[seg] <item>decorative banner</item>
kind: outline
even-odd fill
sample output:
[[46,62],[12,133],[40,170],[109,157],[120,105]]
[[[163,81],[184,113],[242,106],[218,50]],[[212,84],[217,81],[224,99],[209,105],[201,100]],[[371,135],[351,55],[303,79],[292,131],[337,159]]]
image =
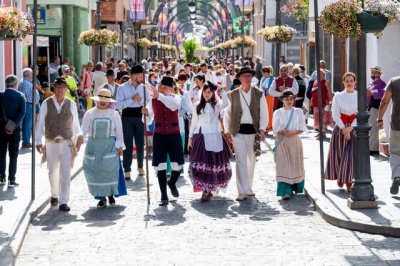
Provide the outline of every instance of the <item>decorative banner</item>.
[[168,8],[164,7],[162,11],[159,15],[158,22],[158,27],[162,30],[166,27]]
[[252,4],[253,2],[253,0],[235,0],[235,5],[244,6],[248,6]]
[[177,24],[174,20],[170,25],[169,31],[172,35],[173,34],[176,32],[177,28]]
[[146,18],[145,8],[144,4],[144,0],[130,0],[130,19],[135,21],[140,20],[142,20]]
[[221,15],[222,21],[222,25],[225,26],[227,25],[227,15],[224,9],[221,9]]

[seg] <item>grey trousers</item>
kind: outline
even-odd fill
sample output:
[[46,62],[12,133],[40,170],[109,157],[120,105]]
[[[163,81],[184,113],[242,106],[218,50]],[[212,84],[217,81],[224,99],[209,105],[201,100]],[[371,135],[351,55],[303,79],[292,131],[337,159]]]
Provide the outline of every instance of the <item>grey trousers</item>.
[[379,151],[379,130],[377,126],[378,109],[374,108],[371,108],[370,111],[370,115],[369,122],[372,127],[371,127],[369,139],[369,147],[370,151]]
[[392,129],[391,128],[389,140],[390,157],[389,159],[392,172],[392,180],[396,177],[400,177],[400,131],[396,131]]

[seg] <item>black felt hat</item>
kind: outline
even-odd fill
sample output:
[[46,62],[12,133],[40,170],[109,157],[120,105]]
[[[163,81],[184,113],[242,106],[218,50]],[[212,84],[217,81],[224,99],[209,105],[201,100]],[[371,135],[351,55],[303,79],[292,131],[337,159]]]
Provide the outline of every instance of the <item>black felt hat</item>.
[[239,78],[242,74],[249,73],[253,75],[254,78],[255,74],[255,70],[251,69],[248,67],[242,67],[238,73],[237,73],[235,77],[238,79],[239,79]]
[[143,66],[139,65],[136,65],[132,67],[130,71],[130,74],[137,74],[144,73],[144,69]]
[[167,86],[169,87],[173,87],[174,85],[174,81],[172,77],[163,77],[161,81],[161,85]]

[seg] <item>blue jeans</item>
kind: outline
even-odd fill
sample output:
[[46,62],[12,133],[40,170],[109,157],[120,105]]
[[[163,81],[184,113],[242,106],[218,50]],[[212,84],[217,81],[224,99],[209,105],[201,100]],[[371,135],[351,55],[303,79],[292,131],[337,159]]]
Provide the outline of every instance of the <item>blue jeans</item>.
[[27,103],[26,106],[26,111],[25,116],[23,120],[22,129],[22,145],[26,145],[31,143],[31,137],[33,120],[32,105],[32,103]]

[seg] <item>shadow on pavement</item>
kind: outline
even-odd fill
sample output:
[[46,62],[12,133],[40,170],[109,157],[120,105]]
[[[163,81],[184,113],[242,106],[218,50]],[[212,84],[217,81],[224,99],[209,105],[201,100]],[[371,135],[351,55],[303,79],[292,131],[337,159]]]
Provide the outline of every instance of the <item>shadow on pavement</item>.
[[[174,200],[170,200],[170,204],[166,207],[158,207],[154,209],[153,210],[153,214],[148,214],[144,215],[144,221],[147,222],[152,220],[155,221],[160,221],[161,223],[157,225],[160,226],[172,226],[180,224],[185,222],[187,220],[184,216],[186,212],[186,209],[180,204]],[[172,205],[172,210],[171,208]]]
[[339,189],[331,189],[325,190],[328,192],[334,195],[343,199],[347,199],[346,200],[350,198],[351,194],[348,192],[347,192],[345,188],[339,188],[341,189],[337,188]]
[[199,195],[199,199],[192,200],[190,203],[192,208],[201,213],[214,218],[228,218],[237,217],[238,215],[237,213],[231,210],[231,206],[236,203],[234,201],[228,198],[222,197],[214,197],[210,200],[206,202],[202,202],[200,201],[201,193],[196,193]]
[[146,189],[146,178],[147,177],[138,175],[136,178],[137,179],[131,179],[133,180],[126,181],[127,189],[131,191],[137,191],[135,192],[145,191]]
[[[7,190],[3,191],[0,190],[0,201],[13,200],[18,198],[15,196],[15,192],[14,188],[8,188]],[[1,190],[3,188],[3,184],[2,186],[0,186]]]
[[116,205],[114,206],[107,206],[109,207],[98,209],[100,208],[91,208],[89,209],[84,213],[82,215],[84,218],[83,222],[88,223],[87,227],[105,227],[114,225],[116,220],[118,220],[124,217],[125,215],[120,214],[126,209],[126,206],[120,206]]
[[315,209],[314,207],[305,195],[301,194],[299,195],[293,195],[290,200],[280,200],[278,201],[281,206],[285,211],[292,212],[296,215],[301,216],[310,216],[315,214]]
[[43,232],[44,231],[48,231],[61,230],[63,225],[71,223],[77,221],[77,215],[71,215],[70,213],[66,212],[62,212],[58,211],[58,207],[50,207],[52,208],[48,208],[46,212],[41,215],[40,215],[31,222],[32,226],[37,226],[42,227]]

